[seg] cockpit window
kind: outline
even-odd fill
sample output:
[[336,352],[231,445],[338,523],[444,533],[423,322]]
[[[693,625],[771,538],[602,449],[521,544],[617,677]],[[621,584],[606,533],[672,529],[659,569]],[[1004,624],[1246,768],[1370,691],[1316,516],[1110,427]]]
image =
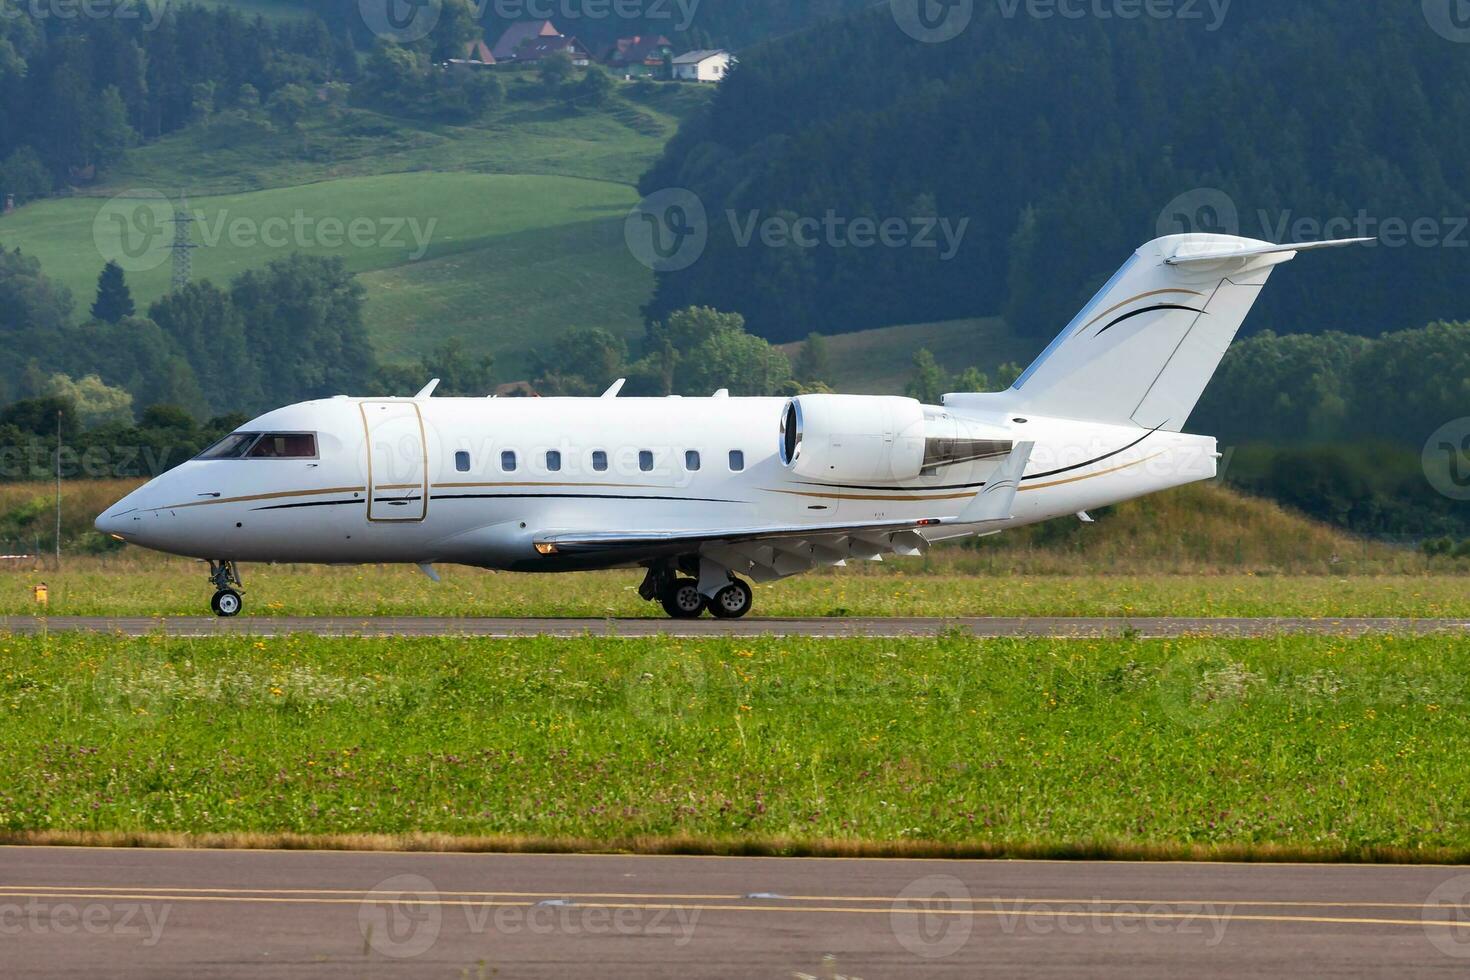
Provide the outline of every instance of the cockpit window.
[[261,436],[248,453],[248,458],[301,459],[311,459],[317,457],[316,439],[314,434],[306,433],[268,433]]
[[318,457],[316,437],[313,433],[254,433],[236,432],[227,436],[198,456],[199,460],[218,460],[252,458],[283,459],[314,459]]
[[236,459],[243,458],[258,437],[259,433],[242,433],[236,432],[225,437],[207,449],[196,458],[203,460]]

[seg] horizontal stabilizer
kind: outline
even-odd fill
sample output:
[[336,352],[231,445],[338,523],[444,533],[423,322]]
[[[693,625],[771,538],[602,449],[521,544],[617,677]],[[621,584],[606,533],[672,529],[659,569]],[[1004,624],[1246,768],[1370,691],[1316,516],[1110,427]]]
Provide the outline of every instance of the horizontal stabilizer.
[[1187,243],[1172,257],[1165,259],[1165,263],[1171,266],[1178,266],[1208,263],[1232,259],[1242,259],[1277,254],[1310,251],[1375,242],[1373,238],[1351,239],[1291,244],[1268,244],[1255,247],[1233,248],[1220,248],[1209,243],[1203,243],[1197,251],[1192,243]]
[[1283,244],[1216,234],[1187,234],[1157,239],[1140,248],[1018,380],[1012,390],[999,399],[998,410],[1020,416],[1038,415],[1180,432],[1183,428],[1274,269],[1306,252],[1359,243],[1373,239]]

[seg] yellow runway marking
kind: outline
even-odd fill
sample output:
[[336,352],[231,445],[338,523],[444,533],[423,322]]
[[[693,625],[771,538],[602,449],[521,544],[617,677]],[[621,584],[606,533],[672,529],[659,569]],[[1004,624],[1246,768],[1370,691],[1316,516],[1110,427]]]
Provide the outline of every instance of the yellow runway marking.
[[[1470,904],[1434,904],[1382,901],[1298,901],[1219,898],[1207,899],[1169,899],[1049,898],[992,895],[965,899],[949,896],[934,899],[953,903],[978,904],[1080,905],[1097,906],[1117,905],[1206,907],[1210,906],[1351,909],[1367,908],[1433,910],[1470,910]],[[147,893],[164,899],[173,895],[308,896],[368,896],[370,892],[359,889],[223,888],[199,888],[187,886],[64,886],[15,884],[0,886],[0,893],[9,890],[59,892],[124,892]],[[437,890],[432,892],[405,890],[391,893],[406,896],[434,896],[455,898],[644,900],[659,899],[674,901],[737,901],[747,899],[745,894],[668,893],[611,893]],[[833,896],[781,895],[770,902],[886,903],[914,903],[915,899],[898,896]]]
[[[1413,927],[1440,926],[1453,929],[1470,929],[1470,922],[1430,919],[1396,919],[1338,916],[1301,916],[1194,912],[1114,911],[1097,909],[1086,911],[1047,909],[946,909],[921,906],[894,908],[768,905],[723,905],[626,902],[575,902],[574,908],[646,911],[668,911],[848,914],[916,914],[994,918],[1010,916],[1026,918],[1093,918],[1186,921],[1205,919],[1277,924],[1362,925]],[[366,894],[359,898],[310,898],[209,895],[162,895],[158,894],[21,892],[0,891],[0,898],[45,898],[255,904],[324,905],[360,905],[372,899]],[[420,899],[421,905],[445,908],[533,908],[537,903],[430,899]]]

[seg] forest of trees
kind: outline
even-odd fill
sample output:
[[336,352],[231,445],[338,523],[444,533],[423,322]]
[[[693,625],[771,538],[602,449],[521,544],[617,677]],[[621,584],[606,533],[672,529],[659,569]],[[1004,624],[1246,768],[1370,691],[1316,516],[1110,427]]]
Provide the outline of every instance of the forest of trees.
[[268,105],[280,91],[301,91],[339,76],[349,77],[356,71],[356,57],[347,41],[334,37],[318,18],[269,22],[260,18],[247,19],[227,8],[180,7],[138,4],[139,17],[64,18],[0,17],[0,188],[23,202],[69,183],[84,182],[118,161],[132,144],[173,132],[224,107]]
[[251,412],[299,399],[364,389],[378,371],[362,316],[362,290],[340,260],[294,255],[241,274],[225,289],[203,280],[158,300],[143,316],[131,311],[132,303],[114,265],[102,272],[92,317],[74,323],[75,301],[69,291],[45,277],[38,262],[16,250],[0,251],[0,345],[8,354],[0,363],[0,403],[43,396],[57,374],[74,379],[95,376],[108,386],[128,393],[139,410],[158,403],[177,406],[200,418],[227,412]]
[[[974,24],[943,46],[914,42],[900,31],[886,7],[748,51],[707,112],[686,124],[641,184],[645,194],[676,186],[696,192],[710,216],[710,242],[701,260],[685,271],[661,273],[649,316],[699,303],[744,313],[754,332],[777,341],[886,325],[1003,313],[1016,329],[1039,338],[1053,336],[1137,246],[1167,230],[1228,230],[1275,240],[1302,232],[1321,238],[1326,220],[1368,218],[1365,234],[1388,234],[1421,220],[1430,222],[1431,244],[1349,250],[1300,262],[1274,279],[1247,327],[1289,333],[1335,330],[1365,336],[1470,315],[1462,274],[1470,249],[1470,131],[1458,123],[1470,108],[1470,58],[1426,26],[1418,4],[1364,4],[1355,0],[1299,0],[1289,4],[1235,4],[1219,31],[1179,20],[1003,17],[996,5],[977,5]],[[821,218],[830,211],[847,219],[937,217],[970,221],[962,245],[951,261],[927,249],[740,246],[739,224],[749,215]],[[1171,201],[1202,187],[1223,190],[1239,220],[1206,199]],[[1352,59],[1373,65],[1369,71],[1344,70]]]

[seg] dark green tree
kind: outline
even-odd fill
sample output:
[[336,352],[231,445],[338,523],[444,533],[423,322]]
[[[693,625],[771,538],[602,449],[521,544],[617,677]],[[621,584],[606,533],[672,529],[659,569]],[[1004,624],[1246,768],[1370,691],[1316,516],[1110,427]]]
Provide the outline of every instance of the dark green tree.
[[135,313],[135,306],[130,290],[126,282],[124,270],[114,261],[108,261],[99,275],[96,296],[90,311],[93,318],[109,323],[115,324]]
[[260,388],[259,365],[248,349],[244,322],[228,293],[205,280],[189,284],[161,298],[150,307],[149,316],[165,333],[192,368],[212,412],[218,414],[230,411],[254,411],[266,409]]
[[926,349],[920,349],[913,355],[914,373],[906,388],[905,394],[926,404],[937,404],[942,396],[946,393],[948,381],[946,374],[936,361],[933,354]]
[[270,263],[266,268],[247,271],[232,283],[231,300],[246,326],[247,345],[258,366],[264,400],[270,404],[282,404],[302,399],[360,392],[370,387],[377,367],[363,317],[363,289],[339,258],[326,259],[297,253]]
[[794,367],[795,377],[802,382],[825,382],[829,380],[830,367],[828,345],[825,337],[819,333],[814,332],[809,334],[799,353]]

